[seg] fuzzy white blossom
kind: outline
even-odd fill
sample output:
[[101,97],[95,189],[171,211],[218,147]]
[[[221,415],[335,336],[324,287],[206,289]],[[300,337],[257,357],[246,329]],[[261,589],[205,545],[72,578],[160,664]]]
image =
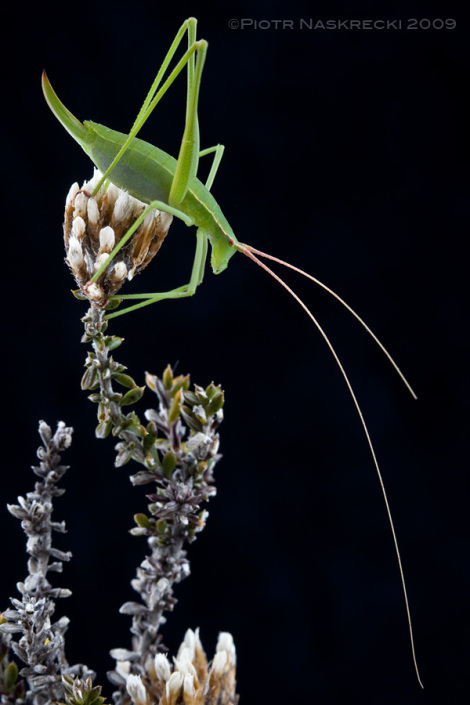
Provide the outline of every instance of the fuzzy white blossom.
[[171,668],[167,658],[163,653],[159,653],[155,656],[154,663],[155,669],[158,679],[167,682],[171,675]]
[[135,705],[147,705],[148,700],[147,691],[139,675],[132,674],[128,676],[126,683],[126,688],[128,693],[131,697]]
[[100,252],[110,252],[114,248],[115,242],[115,234],[113,228],[110,226],[106,226],[101,229],[99,234]]

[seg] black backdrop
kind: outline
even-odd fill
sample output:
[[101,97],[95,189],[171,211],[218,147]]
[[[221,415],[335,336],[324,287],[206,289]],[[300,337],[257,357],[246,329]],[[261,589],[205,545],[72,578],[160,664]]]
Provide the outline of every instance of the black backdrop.
[[[363,704],[467,703],[469,570],[467,449],[468,391],[467,261],[463,225],[468,206],[463,160],[463,107],[468,69],[467,20],[451,3],[417,2],[375,3],[232,2],[225,4],[124,2],[56,5],[46,2],[29,11],[17,6],[2,11],[2,62],[3,254],[2,497],[6,503],[31,488],[37,419],[64,420],[76,428],[65,497],[57,503],[56,519],[67,518],[69,534],[58,542],[75,554],[58,583],[73,589],[73,596],[58,607],[69,615],[68,657],[95,667],[104,686],[110,647],[129,646],[128,617],[118,615],[119,604],[133,597],[129,582],[145,548],[127,533],[134,512],[145,509],[144,489],[131,490],[125,469],[113,470],[113,443],[94,440],[95,410],[79,387],[86,346],[79,343],[84,305],[71,297],[72,279],[62,260],[61,223],[64,198],[71,183],[91,176],[91,163],[50,114],[40,93],[40,72],[45,67],[62,100],[77,115],[126,132],[179,25],[190,14],[199,17],[199,35],[210,41],[200,100],[201,146],[224,142],[227,150],[212,190],[239,239],[302,266],[327,283],[354,306],[386,344],[416,388],[420,400],[414,402],[371,340],[339,305],[309,283],[283,273],[321,320],[347,369],[366,417],[386,482],[406,572],[419,661],[426,690],[421,693],[413,671],[399,576],[380,490],[357,415],[333,358],[303,312],[275,282],[240,255],[216,278],[210,270],[194,299],[159,304],[114,321],[110,330],[127,338],[117,357],[141,383],[144,370],[160,373],[169,361],[202,385],[214,379],[226,388],[226,418],[221,429],[223,460],[217,469],[218,495],[212,502],[207,528],[190,550],[193,576],[177,588],[178,604],[163,633],[173,653],[188,626],[200,626],[206,649],[212,653],[218,630],[231,630],[238,648],[241,703],[359,703]],[[194,233],[176,222],[157,260],[135,281],[134,292],[174,288],[189,279]],[[142,136],[175,154],[183,128],[184,80],[164,98]],[[2,513],[2,605],[26,573],[21,529],[5,509]],[[351,29],[350,20],[377,20],[376,28]],[[343,22],[332,29],[308,28],[318,20]],[[439,28],[440,20],[456,20],[456,28]]]

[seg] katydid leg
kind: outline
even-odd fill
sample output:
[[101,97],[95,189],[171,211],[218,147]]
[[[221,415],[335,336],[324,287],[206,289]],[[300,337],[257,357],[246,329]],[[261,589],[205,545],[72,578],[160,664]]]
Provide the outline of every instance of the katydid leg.
[[218,143],[217,145],[203,150],[199,153],[199,157],[214,153],[214,157],[213,162],[211,166],[210,172],[205,185],[208,191],[210,191],[222,158],[224,152],[225,146]]
[[[195,44],[198,48],[195,59],[194,78],[190,81],[189,64],[188,65],[188,94],[186,112],[186,122],[176,167],[169,196],[169,203],[176,207],[184,198],[188,190],[190,178],[197,176],[199,156],[199,129],[197,112],[200,86],[207,48],[207,42],[200,41]],[[194,61],[193,55],[190,60]]]
[[106,315],[106,319],[114,318],[126,313],[165,299],[175,299],[193,296],[198,286],[203,280],[205,264],[207,256],[208,246],[208,240],[206,234],[199,228],[196,234],[197,241],[196,244],[196,250],[190,280],[187,284],[169,291],[145,294],[133,294],[120,296],[118,295],[111,298],[126,300],[140,300],[140,302],[118,311]]
[[[159,90],[158,87],[163,79],[164,74],[186,30],[191,40],[195,35],[195,20],[192,22],[188,21],[184,23],[173,43],[141,109],[127,138],[94,190],[94,195],[96,193],[118,163],[129,146],[153,111],[160,100],[186,65],[188,65],[188,95],[192,95],[194,91],[194,82],[191,78],[192,74],[191,63],[194,59],[194,54],[202,51],[202,56],[199,60],[199,82],[206,50],[208,45],[204,40],[192,42],[188,49]],[[197,127],[197,119],[192,123]],[[197,102],[198,88],[196,94],[196,104]]]

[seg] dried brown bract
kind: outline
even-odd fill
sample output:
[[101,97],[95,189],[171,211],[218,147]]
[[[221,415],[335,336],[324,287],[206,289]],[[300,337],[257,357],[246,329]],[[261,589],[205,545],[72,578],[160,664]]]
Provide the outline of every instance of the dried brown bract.
[[108,258],[113,249],[145,210],[147,205],[110,183],[106,187],[101,187],[95,196],[91,195],[101,176],[100,172],[96,171],[94,177],[80,188],[78,183],[73,184],[66,199],[64,226],[64,239],[67,256],[66,261],[70,268],[81,291],[95,308],[103,308],[107,304],[110,297],[118,292],[126,279],[130,280],[148,265],[160,248],[171,224],[173,216],[157,209],[150,211],[128,241],[116,255],[95,282],[91,282],[92,278]]

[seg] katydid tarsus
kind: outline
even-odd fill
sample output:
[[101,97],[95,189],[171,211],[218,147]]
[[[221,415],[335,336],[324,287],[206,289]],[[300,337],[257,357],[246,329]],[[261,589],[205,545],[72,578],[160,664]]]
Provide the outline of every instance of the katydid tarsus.
[[[110,182],[148,205],[126,234],[118,243],[90,281],[95,282],[152,209],[158,209],[179,218],[188,226],[196,226],[196,250],[190,280],[187,284],[165,292],[142,294],[119,295],[113,298],[138,302],[108,314],[109,319],[165,299],[174,299],[192,296],[203,279],[206,256],[210,244],[212,270],[217,274],[223,271],[234,253],[241,252],[259,265],[280,283],[303,308],[326,342],[343,376],[360,419],[380,483],[395,547],[405,602],[414,667],[421,686],[415,651],[410,610],[401,558],[391,512],[380,469],[364,417],[348,377],[328,337],[310,310],[288,285],[259,258],[268,259],[290,268],[315,282],[338,300],[363,326],[383,351],[415,399],[416,397],[411,387],[389,353],[362,319],[342,298],[317,279],[295,266],[238,241],[210,191],[225,148],[221,145],[199,150],[198,101],[201,78],[208,45],[206,41],[196,39],[196,20],[190,17],[180,28],[169,50],[129,133],[123,134],[89,121],[79,122],[58,99],[44,72],[43,77],[43,89],[47,102],[60,122],[81,146],[103,175],[93,193]],[[187,75],[187,94],[185,126],[179,156],[175,159],[163,151],[137,138],[138,133],[172,83],[184,69]],[[213,154],[213,162],[205,185],[197,177],[199,157]],[[185,34],[188,42],[187,50],[170,73],[169,66]]]

